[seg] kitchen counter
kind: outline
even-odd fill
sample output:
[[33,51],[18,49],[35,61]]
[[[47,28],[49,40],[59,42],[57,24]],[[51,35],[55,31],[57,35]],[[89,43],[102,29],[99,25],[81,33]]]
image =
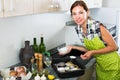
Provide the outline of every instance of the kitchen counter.
[[[82,75],[77,77],[69,78],[62,78],[62,79],[58,77],[58,76],[54,70],[55,69],[51,68],[51,74],[57,77],[56,78],[56,79],[63,80],[90,80],[90,79],[92,76],[94,68],[95,60],[93,57],[85,66],[86,67],[85,72],[86,73]],[[16,64],[12,66],[9,67],[21,66],[22,64],[19,63],[17,64]],[[0,80],[2,80],[2,78],[0,78]],[[86,78],[88,79],[85,79]]]
[[[90,80],[92,76],[94,69],[95,62],[95,58],[92,57],[91,59],[87,60],[82,60],[79,56],[80,54],[77,55],[78,52],[74,52],[74,51],[75,50],[71,51],[72,52],[67,55],[63,57],[69,57],[71,55],[76,56],[78,60],[79,61],[81,61],[79,62],[85,66],[85,70],[84,74],[76,77],[66,78],[61,78],[58,76],[53,68],[50,68],[50,70],[51,74],[55,76],[57,78],[55,79],[62,80]],[[52,58],[63,58],[59,56],[57,50],[57,48],[55,48],[48,51],[51,53]],[[22,64],[20,63],[16,64],[9,67],[22,66]],[[0,80],[2,80],[1,77]],[[64,45],[66,44],[61,44]],[[73,55],[73,53],[74,53],[74,54]],[[76,74],[77,74],[77,73],[76,72]]]

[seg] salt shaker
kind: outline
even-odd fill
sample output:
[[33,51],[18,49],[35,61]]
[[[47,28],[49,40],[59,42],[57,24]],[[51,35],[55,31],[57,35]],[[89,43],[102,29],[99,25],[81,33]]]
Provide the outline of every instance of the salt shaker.
[[37,80],[41,80],[40,76],[37,74],[34,79]]
[[41,76],[41,80],[47,80],[44,74]]

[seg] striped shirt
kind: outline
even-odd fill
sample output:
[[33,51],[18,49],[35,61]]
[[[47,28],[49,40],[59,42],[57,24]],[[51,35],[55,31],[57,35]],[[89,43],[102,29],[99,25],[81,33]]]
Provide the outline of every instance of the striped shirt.
[[81,26],[79,25],[75,27],[75,29],[81,42],[82,44],[83,42],[82,46],[83,44],[84,46],[83,38],[91,39],[90,40],[96,36],[97,34],[99,36],[102,41],[102,39],[100,33],[100,24],[102,24],[98,21],[96,21],[90,18],[88,18],[87,25],[86,24],[87,30],[86,32],[88,33],[84,34],[83,31],[83,30]]

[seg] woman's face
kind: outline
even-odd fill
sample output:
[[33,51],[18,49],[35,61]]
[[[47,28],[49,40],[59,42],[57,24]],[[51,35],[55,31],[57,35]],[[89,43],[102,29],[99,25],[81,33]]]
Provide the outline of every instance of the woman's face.
[[81,25],[85,25],[83,24],[87,21],[88,15],[88,11],[86,12],[82,6],[77,6],[73,8],[72,11],[72,17],[76,24]]

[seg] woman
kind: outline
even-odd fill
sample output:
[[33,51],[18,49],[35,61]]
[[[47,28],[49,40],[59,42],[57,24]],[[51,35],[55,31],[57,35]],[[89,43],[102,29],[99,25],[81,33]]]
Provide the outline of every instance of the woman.
[[[78,26],[75,28],[79,37],[81,42],[84,43],[81,45],[85,46],[85,48],[76,46],[68,46],[68,52],[66,54],[68,53],[73,49],[85,51],[87,52],[85,54],[81,54],[80,56],[83,60],[88,59],[89,59],[93,56],[95,57],[96,61],[96,76],[97,80],[120,80],[120,58],[117,52],[118,47],[117,46],[113,38],[109,32],[108,31],[103,24],[97,21],[96,21],[89,17],[89,11],[86,5],[83,1],[75,1],[71,7],[70,11],[71,13],[71,15],[74,21]],[[61,55],[64,55],[60,53],[58,53]]]

